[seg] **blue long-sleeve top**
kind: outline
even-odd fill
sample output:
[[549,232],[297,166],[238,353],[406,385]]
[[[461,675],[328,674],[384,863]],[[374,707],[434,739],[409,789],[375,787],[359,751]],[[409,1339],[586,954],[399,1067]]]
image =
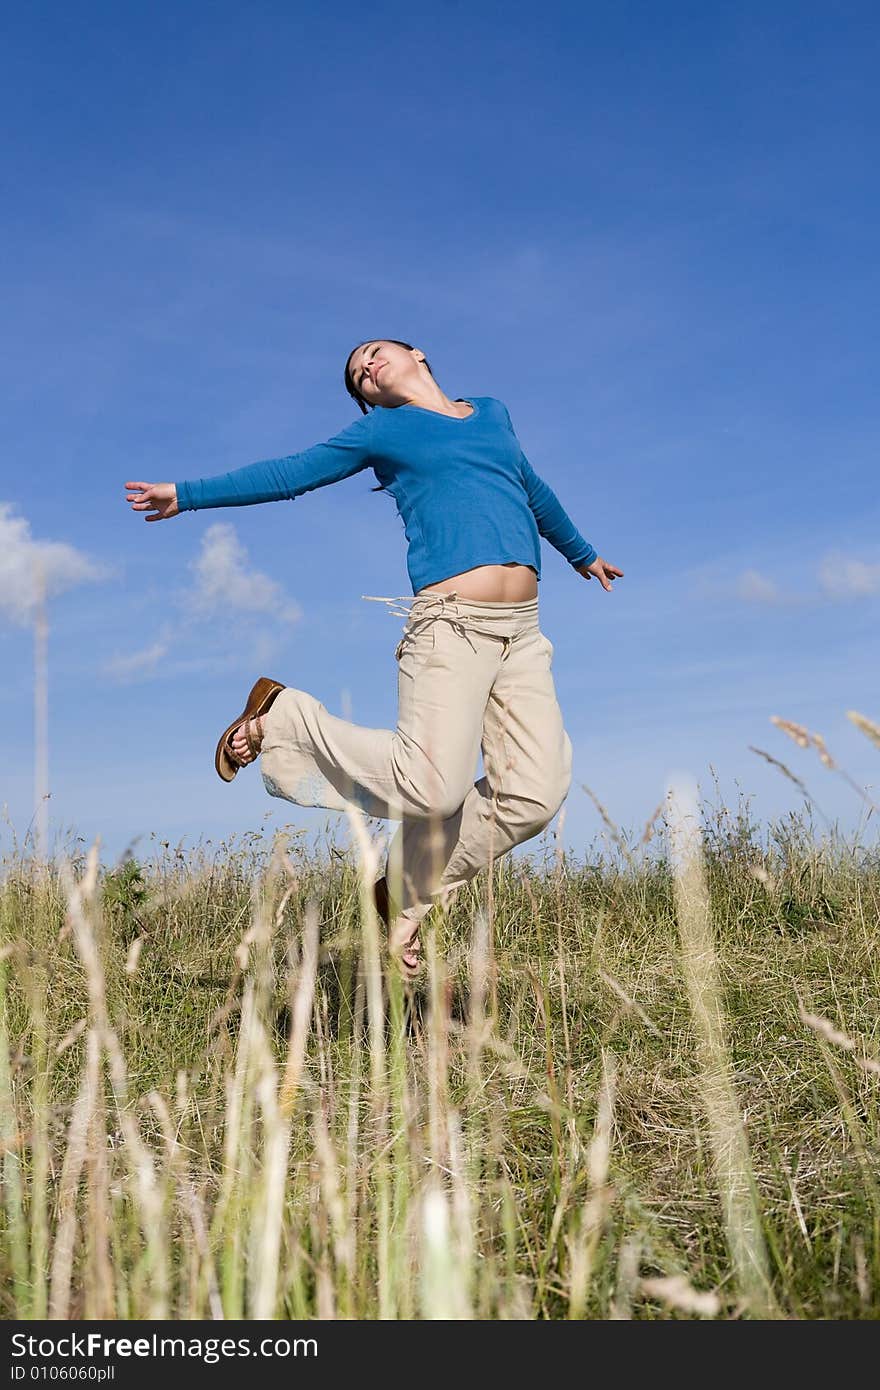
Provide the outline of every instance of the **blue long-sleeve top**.
[[371,467],[380,485],[394,496],[408,542],[407,567],[413,592],[481,565],[517,562],[532,567],[540,579],[540,539],[543,535],[574,567],[592,563],[597,551],[581,536],[550,487],[532,469],[521,448],[505,405],[494,397],[464,398],[474,407],[470,416],[459,418],[414,405],[375,408],[330,439],[292,456],[253,463],[220,476],[176,483],[179,511],[292,499]]

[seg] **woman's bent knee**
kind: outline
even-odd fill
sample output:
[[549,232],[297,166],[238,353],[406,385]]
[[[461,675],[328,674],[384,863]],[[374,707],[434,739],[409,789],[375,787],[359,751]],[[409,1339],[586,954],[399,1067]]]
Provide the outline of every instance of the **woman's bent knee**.
[[522,839],[530,838],[544,830],[562,807],[570,787],[571,779],[568,775],[545,787],[532,791],[527,795],[503,798],[504,805],[502,811],[505,821]]
[[429,758],[422,749],[405,742],[398,735],[392,755],[394,777],[407,817],[446,820],[458,812],[473,785],[473,777],[467,778],[461,768],[444,769]]
[[406,818],[429,821],[444,821],[452,817],[461,810],[467,792],[460,789],[451,789],[433,792],[408,790],[405,813]]

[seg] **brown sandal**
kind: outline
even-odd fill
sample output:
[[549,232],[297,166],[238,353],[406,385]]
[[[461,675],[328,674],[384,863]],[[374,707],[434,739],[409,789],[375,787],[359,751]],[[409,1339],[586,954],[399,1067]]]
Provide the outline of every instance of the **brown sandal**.
[[[241,767],[251,765],[240,761],[232,749],[231,736],[240,725],[244,724],[245,736],[254,761],[259,754],[263,736],[263,726],[261,717],[267,713],[279,692],[285,688],[282,684],[269,678],[261,677],[256,681],[249,694],[245,708],[242,712],[226,729],[218,742],[215,755],[215,768],[221,779],[227,782],[231,782]],[[256,738],[253,731],[256,724]]]

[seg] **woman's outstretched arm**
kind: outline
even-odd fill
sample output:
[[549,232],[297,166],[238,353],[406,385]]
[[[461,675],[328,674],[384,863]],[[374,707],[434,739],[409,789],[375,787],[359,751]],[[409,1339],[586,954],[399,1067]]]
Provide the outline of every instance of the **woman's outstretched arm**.
[[372,414],[355,421],[330,439],[292,456],[256,462],[225,474],[203,479],[156,484],[133,482],[125,484],[133,510],[150,512],[147,521],[164,519],[187,510],[246,505],[294,498],[304,493],[351,476],[365,468],[371,462]]
[[[614,579],[623,577],[623,571],[603,560],[594,548],[579,532],[549,485],[534,472],[520,446],[522,476],[531,509],[539,531],[572,565],[578,573],[588,580],[595,576],[606,591],[611,591]],[[504,407],[510,429],[515,435],[509,413]]]
[[579,574],[588,580],[595,576],[604,590],[611,592],[614,579],[623,577],[623,571],[602,559],[591,544],[581,536],[550,487],[536,475],[523,455],[524,478],[531,508],[535,516],[539,532],[553,544],[570,562]]
[[530,508],[536,520],[538,531],[575,567],[590,564],[597,556],[596,550],[578,531],[549,485],[535,473],[523,451],[513,426],[509,412],[503,402],[499,402],[502,406],[510,430],[519,449],[522,480],[526,491]]
[[548,484],[535,473],[524,454],[522,460],[522,472],[530,507],[535,518],[539,532],[576,568],[588,566],[597,558],[597,551],[579,532]]

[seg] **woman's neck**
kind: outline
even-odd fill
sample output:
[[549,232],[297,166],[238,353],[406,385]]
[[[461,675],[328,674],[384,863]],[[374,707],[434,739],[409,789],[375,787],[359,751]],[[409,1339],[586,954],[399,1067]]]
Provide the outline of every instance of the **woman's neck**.
[[467,402],[449,402],[449,408],[442,408],[438,405],[423,405],[415,401],[408,401],[401,404],[415,406],[431,413],[443,415],[452,418],[465,418],[474,413],[474,406]]
[[460,402],[453,401],[438,387],[434,390],[420,388],[408,394],[406,400],[400,403],[417,406],[424,409],[453,414],[460,413]]

